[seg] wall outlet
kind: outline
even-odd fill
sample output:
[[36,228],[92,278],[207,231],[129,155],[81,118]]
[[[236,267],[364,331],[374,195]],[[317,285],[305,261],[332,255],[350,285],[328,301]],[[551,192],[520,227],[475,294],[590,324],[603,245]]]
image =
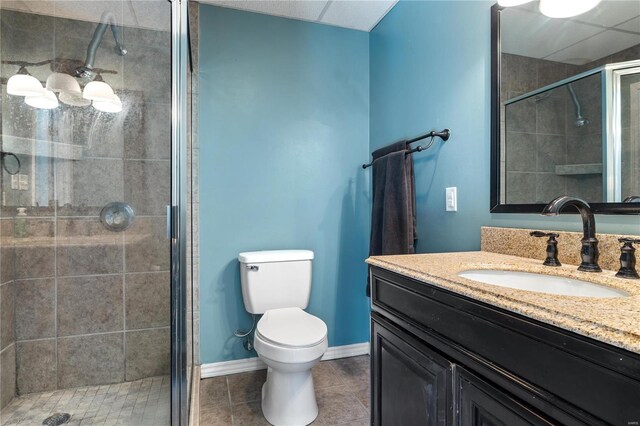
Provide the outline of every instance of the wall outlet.
[[457,211],[457,187],[447,187],[446,190],[446,211]]

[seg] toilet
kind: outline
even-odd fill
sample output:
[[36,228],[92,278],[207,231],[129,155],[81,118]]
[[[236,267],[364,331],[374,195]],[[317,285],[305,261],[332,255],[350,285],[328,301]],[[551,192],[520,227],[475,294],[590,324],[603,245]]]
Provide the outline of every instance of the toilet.
[[254,340],[254,348],[268,368],[266,381],[262,388],[262,411],[267,421],[275,426],[307,425],[317,417],[318,411],[311,370],[320,360],[328,347],[326,324],[320,319],[304,311],[310,300],[313,252],[306,250],[277,250],[240,253],[238,257],[240,264],[241,285],[245,309],[251,314],[263,314],[257,325]]

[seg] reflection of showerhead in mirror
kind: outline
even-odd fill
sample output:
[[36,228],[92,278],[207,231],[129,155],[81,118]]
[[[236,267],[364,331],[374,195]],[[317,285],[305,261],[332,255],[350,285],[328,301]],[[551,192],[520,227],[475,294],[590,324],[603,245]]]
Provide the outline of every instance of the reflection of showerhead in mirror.
[[581,113],[582,109],[574,89],[571,83],[566,86],[569,92],[571,98],[574,105],[576,118],[574,122],[574,127],[583,127],[591,123],[587,118],[583,117]]

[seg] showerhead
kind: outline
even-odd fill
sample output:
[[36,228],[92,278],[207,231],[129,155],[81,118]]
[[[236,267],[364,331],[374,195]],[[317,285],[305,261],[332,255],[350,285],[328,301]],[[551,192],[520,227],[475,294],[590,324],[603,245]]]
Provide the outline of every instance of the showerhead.
[[87,78],[92,80],[96,75],[95,71],[93,71],[91,67],[86,66],[82,66],[75,69],[75,76],[79,78]]
[[590,124],[590,122],[587,118],[580,116],[578,116],[574,122],[575,127],[583,127],[589,124]]

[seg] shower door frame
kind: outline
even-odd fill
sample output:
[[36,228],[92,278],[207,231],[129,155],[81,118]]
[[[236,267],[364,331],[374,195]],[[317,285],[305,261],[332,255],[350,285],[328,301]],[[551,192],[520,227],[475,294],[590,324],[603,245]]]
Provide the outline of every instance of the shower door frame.
[[[589,203],[595,212],[606,214],[639,214],[638,207],[630,203],[622,203],[622,173],[621,169],[622,155],[621,116],[621,97],[620,76],[638,73],[640,68],[640,60],[632,60],[623,62],[608,64],[589,70],[515,97],[505,101],[504,106],[525,100],[584,78],[594,75],[600,74],[601,83],[602,113],[601,119],[603,124],[602,132],[603,178],[603,203]],[[492,186],[492,195],[491,212],[496,213],[539,213],[545,204],[508,204],[504,203],[503,173],[506,173],[501,164],[501,156],[496,166],[495,159],[492,168],[497,167],[499,173],[498,188]],[[504,148],[500,147],[500,156],[504,155]],[[497,189],[498,197],[493,194]],[[496,205],[493,200],[500,200]]]
[[[627,75],[640,74],[640,61],[633,61],[630,66],[615,67],[607,68],[603,73],[603,78],[606,84],[602,86],[607,89],[606,98],[606,110],[611,111],[611,114],[603,116],[606,124],[606,145],[605,149],[607,170],[606,179],[606,194],[608,203],[622,199],[622,96],[621,77]],[[626,65],[630,63],[622,63]]]
[[188,422],[189,398],[187,384],[187,302],[186,298],[188,281],[186,273],[187,265],[186,257],[187,233],[186,219],[187,215],[187,152],[186,148],[187,142],[186,98],[187,86],[187,62],[188,0],[169,0],[171,4],[172,61],[171,66],[172,79],[171,182],[171,206],[168,212],[168,223],[171,246],[171,426],[187,426]]

